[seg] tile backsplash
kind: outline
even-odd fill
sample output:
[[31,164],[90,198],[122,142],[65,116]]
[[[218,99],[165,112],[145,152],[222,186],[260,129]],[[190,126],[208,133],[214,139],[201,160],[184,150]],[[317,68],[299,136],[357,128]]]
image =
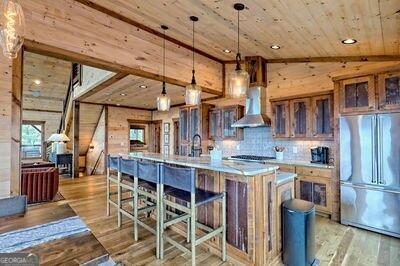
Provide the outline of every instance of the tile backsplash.
[[300,160],[309,161],[311,160],[310,148],[318,146],[325,146],[330,148],[329,153],[330,158],[333,158],[334,152],[334,141],[317,141],[283,140],[274,140],[272,137],[271,127],[258,127],[256,128],[244,128],[244,140],[240,141],[232,141],[228,140],[215,142],[215,146],[223,150],[223,156],[228,156],[241,154],[250,155],[254,155],[275,156],[275,152],[272,147],[278,146],[282,146],[286,148],[284,155],[284,159]]

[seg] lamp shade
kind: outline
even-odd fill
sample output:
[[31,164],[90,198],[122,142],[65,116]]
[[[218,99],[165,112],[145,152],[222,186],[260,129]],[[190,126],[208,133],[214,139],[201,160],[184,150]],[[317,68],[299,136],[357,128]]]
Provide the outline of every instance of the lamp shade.
[[201,101],[201,87],[195,84],[192,83],[186,86],[185,99],[185,103],[188,105],[199,105]]
[[249,86],[249,76],[248,72],[242,69],[236,69],[231,73],[229,86],[228,93],[232,98],[241,98],[246,96],[246,93]]
[[23,11],[21,6],[17,0],[2,0],[0,12],[0,44],[3,50],[3,54],[7,57],[11,59],[17,57],[18,52],[22,45],[24,40],[24,30],[25,24]]
[[58,134],[56,133],[51,135],[48,140],[50,142],[69,142],[70,140],[67,135],[63,132]]
[[157,110],[160,111],[169,111],[170,107],[170,98],[167,94],[161,93],[157,98]]

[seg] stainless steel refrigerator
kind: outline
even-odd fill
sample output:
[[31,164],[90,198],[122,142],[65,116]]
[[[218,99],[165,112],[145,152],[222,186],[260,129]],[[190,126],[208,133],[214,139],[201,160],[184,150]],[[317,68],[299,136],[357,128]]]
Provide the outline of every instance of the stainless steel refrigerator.
[[400,112],[390,114],[383,114],[344,116],[340,118],[340,169],[341,191],[341,223],[356,226],[389,235],[400,237]]

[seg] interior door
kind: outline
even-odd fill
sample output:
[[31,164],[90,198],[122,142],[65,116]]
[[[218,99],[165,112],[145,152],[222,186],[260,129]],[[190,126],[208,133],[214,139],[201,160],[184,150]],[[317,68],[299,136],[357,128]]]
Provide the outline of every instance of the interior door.
[[379,164],[379,174],[378,183],[381,185],[400,188],[400,113],[394,113],[390,114],[386,114],[378,115],[378,122],[379,146],[378,152]]
[[376,115],[358,115],[356,116],[345,116],[341,117],[340,122],[340,178],[342,182],[349,182],[355,184],[360,183],[375,184],[377,183],[376,172],[376,121]]

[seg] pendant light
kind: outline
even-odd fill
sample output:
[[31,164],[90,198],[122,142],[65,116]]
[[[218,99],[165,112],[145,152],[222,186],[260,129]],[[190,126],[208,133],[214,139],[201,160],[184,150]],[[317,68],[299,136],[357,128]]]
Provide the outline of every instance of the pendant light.
[[25,24],[23,11],[21,6],[17,0],[2,0],[1,8],[0,12],[0,45],[3,50],[3,54],[10,59],[16,58],[19,50],[23,44],[24,36],[24,30]]
[[194,28],[195,22],[199,21],[198,20],[198,17],[194,16],[190,16],[190,19],[193,23],[193,41],[192,58],[193,62],[192,75],[192,79],[190,84],[186,86],[185,101],[187,105],[196,105],[200,104],[201,100],[201,87],[196,84],[194,62],[195,64],[194,57],[194,35],[195,31]]
[[240,3],[236,3],[235,5],[234,3],[234,9],[237,10],[237,20],[238,24],[237,39],[237,46],[238,44],[236,59],[236,66],[235,70],[231,73],[230,78],[228,93],[232,98],[241,98],[247,95],[246,94],[246,93],[249,86],[249,75],[246,71],[241,68],[241,63],[240,65],[241,58],[239,40],[239,13],[243,10],[245,6],[244,5]]
[[164,33],[163,44],[163,77],[162,90],[161,94],[157,97],[157,107],[158,111],[169,111],[170,107],[170,98],[167,94],[166,91],[165,72],[165,32],[168,28],[167,26],[163,25],[160,27],[162,28]]

